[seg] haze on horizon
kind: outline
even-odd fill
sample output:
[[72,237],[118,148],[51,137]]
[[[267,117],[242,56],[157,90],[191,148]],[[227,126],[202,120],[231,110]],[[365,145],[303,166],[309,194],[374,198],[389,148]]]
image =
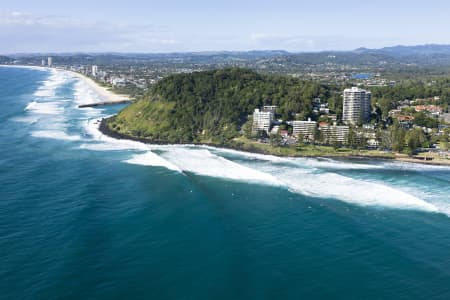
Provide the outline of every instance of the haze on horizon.
[[176,0],[156,1],[134,0],[115,2],[102,0],[94,1],[83,0],[66,2],[54,0],[33,1],[16,0],[0,2],[0,54],[50,52],[145,52],[149,53],[164,52],[213,51],[229,50],[238,51],[279,49],[294,52],[333,50],[349,50],[361,47],[374,48],[397,45],[440,44],[450,44],[450,36],[446,32],[450,25],[450,19],[446,16],[450,10],[450,2],[441,0],[431,1],[386,1],[327,0],[307,1],[283,0],[278,1],[256,0],[240,0],[216,1],[196,0],[188,1]]

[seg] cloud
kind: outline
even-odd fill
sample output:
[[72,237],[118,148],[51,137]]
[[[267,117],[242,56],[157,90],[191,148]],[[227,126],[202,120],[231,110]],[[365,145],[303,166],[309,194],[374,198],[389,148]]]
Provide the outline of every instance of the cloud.
[[16,11],[18,12],[0,13],[0,53],[5,54],[21,52],[127,52],[165,52],[219,50],[256,50],[279,49],[295,52],[303,52],[329,50],[348,50],[363,47],[374,48],[396,44],[413,44],[415,40],[407,37],[394,37],[356,36],[349,33],[341,36],[318,36],[296,33],[295,28],[290,28],[291,32],[280,34],[273,32],[252,33],[244,30],[240,32],[213,30],[198,30],[176,27],[174,32],[168,28],[150,24],[135,24],[120,22],[82,19],[58,15],[39,15],[31,13]]
[[254,49],[282,49],[294,52],[323,51],[326,50],[352,50],[361,47],[376,48],[394,45],[398,43],[411,44],[415,44],[405,37],[394,37],[387,39],[383,37],[370,36],[370,39],[366,36],[337,35],[321,36],[296,35],[282,34],[273,34],[257,33],[255,34],[251,34],[249,38]]
[[17,26],[24,27],[40,26],[47,27],[59,28],[72,27],[82,27],[89,24],[84,23],[77,19],[60,16],[51,15],[47,16],[40,16],[25,12],[12,12],[10,13],[4,13],[0,14],[0,26],[9,26],[13,27]]
[[29,52],[41,52],[102,51],[156,52],[169,50],[180,43],[167,29],[148,24],[140,25],[116,23],[97,21],[93,22],[64,16],[48,15],[39,15],[23,12],[0,13],[0,39],[7,42],[0,46],[0,53]]
[[251,34],[250,39],[256,47],[269,47],[269,46],[273,49],[282,49],[294,51],[316,50],[317,45],[315,40],[311,37],[291,35],[281,34],[263,34],[260,33],[256,34]]

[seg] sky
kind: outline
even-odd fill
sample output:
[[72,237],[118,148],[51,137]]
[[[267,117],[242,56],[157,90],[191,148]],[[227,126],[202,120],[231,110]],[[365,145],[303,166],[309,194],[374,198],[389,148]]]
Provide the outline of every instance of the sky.
[[275,1],[259,0],[229,0],[225,1],[205,0],[166,0],[162,1],[146,0],[109,1],[101,0],[0,0],[0,54],[51,52],[143,52],[148,53],[206,51],[286,50],[293,52],[304,52],[330,50],[352,50],[360,47],[375,48],[398,45],[441,44],[450,44],[450,17],[450,1],[432,0],[425,1],[409,0],[375,0],[367,1],[345,0],[279,0]]

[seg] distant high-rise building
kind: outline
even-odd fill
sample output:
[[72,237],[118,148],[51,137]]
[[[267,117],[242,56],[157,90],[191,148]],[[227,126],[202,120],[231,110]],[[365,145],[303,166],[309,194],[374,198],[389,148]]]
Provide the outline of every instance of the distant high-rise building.
[[355,87],[350,88],[352,89],[344,89],[343,112],[343,122],[346,124],[353,124],[351,125],[361,124],[370,121],[371,103],[371,92]]
[[95,77],[97,76],[98,72],[98,66],[96,65],[92,65],[92,76]]
[[47,59],[47,63],[50,68],[52,65],[52,57],[48,57]]

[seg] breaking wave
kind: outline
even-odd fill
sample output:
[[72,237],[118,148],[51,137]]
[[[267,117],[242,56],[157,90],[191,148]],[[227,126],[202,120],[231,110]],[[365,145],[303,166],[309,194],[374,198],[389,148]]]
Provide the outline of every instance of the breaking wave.
[[43,83],[34,94],[34,96],[39,97],[55,97],[57,89],[69,79],[72,77],[69,73],[52,69],[50,69],[50,74],[49,78],[45,81]]
[[[81,110],[76,107],[80,104],[99,100],[98,95],[83,82],[75,79],[68,73],[52,71],[49,78],[35,94],[36,99],[25,107],[25,112],[39,117],[31,136],[78,142],[78,148],[95,151],[121,151],[121,162],[136,165],[162,167],[172,171],[226,179],[236,181],[258,183],[281,187],[292,192],[319,198],[330,198],[361,206],[373,206],[400,209],[419,210],[429,212],[449,212],[447,201],[430,197],[427,193],[421,193],[414,189],[407,191],[377,177],[371,177],[371,173],[383,172],[388,169],[397,168],[406,172],[421,167],[409,164],[378,161],[377,163],[357,162],[341,160],[306,158],[288,158],[242,152],[205,146],[173,145],[168,146],[158,145],[150,145],[128,140],[118,140],[105,136],[98,130],[100,119],[106,116],[104,109],[91,108]],[[58,96],[58,88],[69,82],[73,82],[73,97],[67,100]],[[76,122],[76,129],[73,133],[68,129]],[[363,176],[357,175],[366,170],[371,170]],[[347,174],[350,169],[352,177]]]
[[386,163],[374,164],[345,162],[329,159],[301,158],[289,158],[243,152],[206,146],[172,145],[149,145],[134,141],[118,140],[102,135],[98,130],[98,124],[91,123],[90,132],[96,137],[97,143],[83,144],[82,148],[99,151],[122,150],[131,150],[148,151],[143,154],[135,154],[123,162],[146,166],[158,166],[173,170],[193,173],[198,175],[222,178],[238,181],[261,183],[285,188],[292,192],[319,198],[330,198],[361,206],[386,207],[384,208],[415,210],[430,212],[447,212],[444,208],[424,200],[410,193],[376,180],[357,179],[335,173],[332,171],[351,170],[384,170],[392,167]]
[[216,155],[205,149],[185,148],[187,147],[180,146],[169,149],[160,155],[164,158],[180,168],[184,171],[205,176],[217,177],[243,181],[241,180],[264,183],[274,185],[280,185],[277,179],[271,175],[237,163]]
[[164,159],[160,156],[150,151],[143,154],[137,154],[132,157],[130,159],[123,161],[130,164],[134,164],[148,166],[158,166],[167,168],[167,169],[179,172],[183,172],[180,168],[175,165]]
[[33,101],[26,106],[25,110],[31,112],[38,114],[49,115],[60,115],[64,113],[64,108],[62,105],[63,103],[55,101],[47,102],[41,102]]
[[36,130],[38,131],[34,131],[30,134],[34,137],[62,140],[69,141],[78,141],[82,138],[78,135],[69,135],[63,131],[55,130]]

